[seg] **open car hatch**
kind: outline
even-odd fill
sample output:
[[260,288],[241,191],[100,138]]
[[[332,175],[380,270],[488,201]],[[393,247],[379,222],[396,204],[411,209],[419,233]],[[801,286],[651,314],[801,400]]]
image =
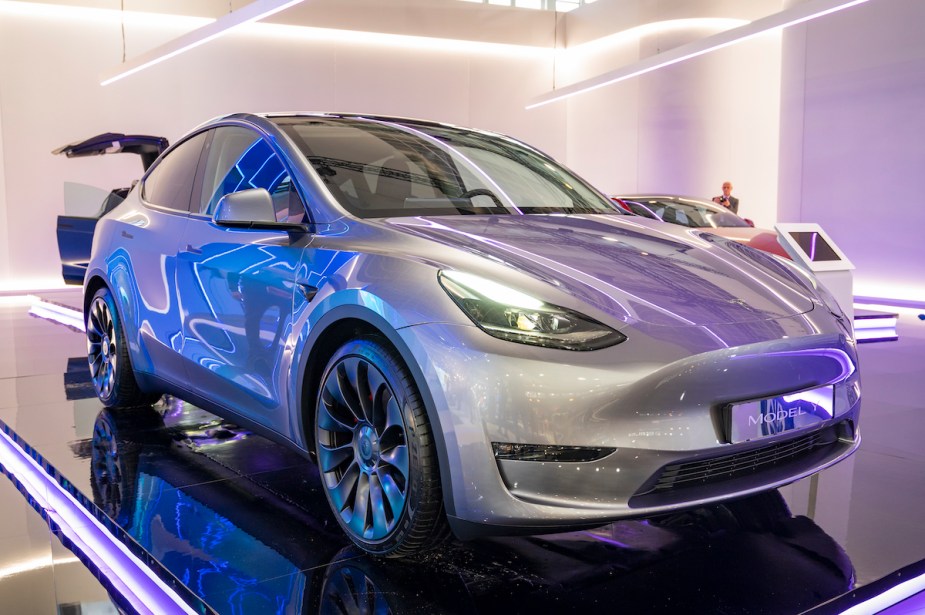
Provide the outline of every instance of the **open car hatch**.
[[[93,216],[57,216],[57,234],[59,253],[62,264],[62,276],[67,284],[82,284],[90,254],[95,228],[98,218],[107,213],[124,200],[131,187],[113,188],[102,201],[99,211]],[[63,154],[69,158],[121,153],[140,155],[145,172],[170,144],[165,137],[145,135],[127,135],[120,133],[103,133],[78,142],[72,143],[53,150],[52,154],[58,155]]]
[[56,155],[63,154],[69,158],[119,153],[137,154],[141,156],[144,168],[146,171],[162,152],[169,146],[167,138],[147,135],[127,135],[120,133],[104,133],[79,142],[72,143],[53,150],[52,153]]

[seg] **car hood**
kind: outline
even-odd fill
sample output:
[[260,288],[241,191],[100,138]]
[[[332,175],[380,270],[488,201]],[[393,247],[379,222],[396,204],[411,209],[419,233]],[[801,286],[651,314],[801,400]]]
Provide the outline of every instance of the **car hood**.
[[[753,322],[794,316],[812,310],[813,300],[789,268],[767,255],[709,233],[636,217],[613,215],[513,215],[509,216],[458,216],[395,218],[384,221],[388,226],[486,259],[470,270],[478,274],[478,267],[504,265],[551,285],[555,290],[540,298],[555,304],[554,293],[561,292],[627,323],[644,322],[657,325],[688,326]],[[465,260],[445,258],[448,268],[468,267]]]
[[717,228],[705,228],[704,230],[738,242],[743,243],[757,249],[763,250],[785,258],[790,258],[778,241],[777,232],[768,229],[749,227],[719,227]]

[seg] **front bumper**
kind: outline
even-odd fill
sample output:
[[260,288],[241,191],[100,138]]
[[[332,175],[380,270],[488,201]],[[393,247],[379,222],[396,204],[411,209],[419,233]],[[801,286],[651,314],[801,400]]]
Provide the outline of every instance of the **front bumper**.
[[818,471],[850,454],[859,445],[859,436],[854,418],[843,420],[776,438],[736,445],[722,445],[705,450],[688,452],[621,449],[604,459],[595,462],[554,464],[506,460],[498,461],[498,467],[506,487],[515,497],[538,504],[618,511],[621,516],[648,514],[750,492],[785,484]]
[[[703,347],[691,354],[691,344],[673,344],[634,330],[625,344],[598,351],[582,353],[528,347],[491,338],[474,327],[436,324],[409,327],[400,331],[423,374],[432,407],[430,415],[441,452],[441,472],[448,515],[455,532],[462,538],[491,534],[538,533],[595,526],[620,518],[652,515],[744,495],[784,485],[814,473],[850,455],[859,445],[860,390],[853,342],[802,315],[796,318],[809,334],[722,348]],[[724,435],[722,411],[729,404],[827,385],[836,384],[836,416],[811,427],[736,445]],[[613,453],[589,462],[525,461],[495,458],[492,442],[614,448]]]

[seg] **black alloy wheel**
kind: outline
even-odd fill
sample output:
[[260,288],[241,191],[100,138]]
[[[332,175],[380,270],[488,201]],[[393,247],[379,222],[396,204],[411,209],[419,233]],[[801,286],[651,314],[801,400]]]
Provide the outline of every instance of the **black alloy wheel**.
[[438,545],[447,535],[436,452],[425,408],[412,378],[400,357],[379,338],[369,337],[346,342],[330,359],[323,375],[315,410],[315,438],[317,458],[327,499],[341,527],[359,547],[370,553],[396,557],[408,555]]
[[86,325],[88,356],[91,377],[96,393],[106,407],[132,407],[151,404],[158,399],[159,395],[142,392],[137,383],[128,353],[126,341],[112,295],[108,288],[104,287],[98,290],[91,301],[87,314]]

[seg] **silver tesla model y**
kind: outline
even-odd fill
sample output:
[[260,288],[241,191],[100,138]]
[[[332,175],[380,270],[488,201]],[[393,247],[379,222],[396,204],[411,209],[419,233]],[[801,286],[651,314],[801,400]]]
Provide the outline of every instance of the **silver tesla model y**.
[[408,119],[341,114],[239,115],[218,118],[196,129],[164,152],[120,205],[100,220],[84,285],[90,370],[100,398],[106,406],[138,406],[168,392],[314,457],[333,514],[351,540],[369,552],[400,557],[431,546],[450,536],[553,532],[595,526],[622,517],[652,515],[777,487],[818,471],[850,455],[859,444],[859,373],[850,324],[829,293],[796,265],[705,232],[630,215],[548,156],[514,139],[488,132]]

